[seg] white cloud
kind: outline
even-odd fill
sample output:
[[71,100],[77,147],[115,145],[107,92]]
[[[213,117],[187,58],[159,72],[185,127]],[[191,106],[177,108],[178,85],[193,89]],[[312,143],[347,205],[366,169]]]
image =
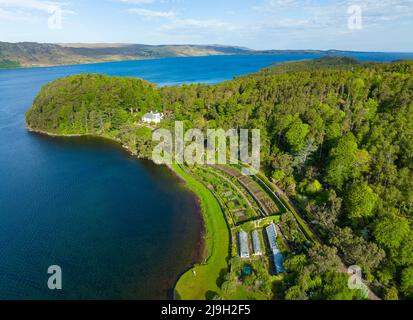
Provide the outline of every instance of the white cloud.
[[116,1],[125,3],[134,4],[151,4],[157,1],[155,0],[118,0]]
[[370,0],[358,1],[350,0],[348,1],[343,1],[342,4],[343,6],[356,5],[360,5],[363,11],[363,15],[366,19],[366,22],[379,23],[385,21],[392,21],[401,19],[413,16],[413,1],[409,0],[382,0],[378,1]]
[[[0,0],[0,19],[5,21],[22,22],[28,22],[32,23],[34,22],[45,21],[50,29],[62,29],[62,23],[65,19],[67,15],[76,15],[74,11],[67,9],[68,4],[59,1],[31,0]],[[55,23],[59,23],[59,27],[55,27],[55,24],[52,24],[51,19],[57,19]]]
[[64,3],[56,1],[30,0],[0,0],[0,10],[2,8],[3,16],[7,16],[14,15],[16,19],[28,20],[28,15],[31,15],[33,19],[33,12],[42,12],[49,13],[57,8],[61,10],[63,14],[77,14],[72,10],[65,9],[68,3]]
[[268,2],[270,6],[277,7],[282,7],[295,6],[300,3],[300,1],[294,0],[269,0]]
[[[180,17],[178,15],[175,11],[158,11],[141,8],[130,8],[125,11],[131,14],[136,14],[149,19],[156,18],[163,18],[169,21],[158,28],[159,31],[164,32],[174,30],[183,33],[191,33],[205,29],[210,30],[234,30],[228,23],[215,19],[199,19]],[[169,3],[176,3],[183,0],[117,0],[115,1],[126,3],[133,3],[148,4],[157,2],[162,4]]]
[[208,29],[215,28],[213,29],[220,28],[229,28],[230,26],[229,24],[221,21],[212,19],[213,20],[207,20],[187,19],[176,19],[170,23],[163,26],[162,27],[163,30],[183,29],[188,28],[194,28],[201,29],[210,28]]
[[4,8],[0,8],[0,20],[13,21],[29,21],[33,20],[33,17],[31,15],[24,13],[16,14],[16,12],[3,9]]
[[171,11],[156,11],[139,8],[131,8],[127,10],[127,12],[132,14],[136,14],[149,18],[172,18],[176,16],[175,12]]
[[267,11],[273,12],[277,10],[290,8],[299,7],[305,6],[309,4],[311,0],[265,0],[262,4],[254,6],[253,7],[254,10],[265,12],[269,12]]
[[263,28],[298,29],[303,27],[308,28],[323,30],[331,32],[341,32],[347,29],[347,22],[349,15],[347,10],[350,5],[359,5],[362,10],[363,27],[370,27],[382,25],[390,21],[399,21],[404,18],[408,18],[413,17],[413,0],[340,0],[324,2],[309,0],[300,1],[296,0],[265,0],[263,4],[253,7],[253,9],[263,15],[261,26]]
[[32,10],[38,10],[47,12],[51,7],[61,6],[63,5],[57,2],[48,1],[34,0],[0,0],[0,7],[4,7],[17,8]]

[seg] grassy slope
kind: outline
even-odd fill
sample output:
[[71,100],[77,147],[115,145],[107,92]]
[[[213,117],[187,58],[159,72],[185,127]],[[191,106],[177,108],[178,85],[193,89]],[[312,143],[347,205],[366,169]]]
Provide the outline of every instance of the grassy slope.
[[7,69],[14,68],[18,68],[20,67],[20,63],[16,61],[6,60],[0,60],[0,69]]
[[173,169],[179,176],[185,180],[189,189],[196,193],[201,202],[201,206],[203,214],[206,231],[205,236],[205,244],[207,252],[207,257],[203,263],[187,271],[178,281],[175,288],[176,299],[210,299],[217,293],[222,295],[219,285],[219,278],[226,273],[228,268],[227,261],[229,254],[229,242],[230,236],[223,212],[213,194],[200,182],[177,165],[173,165]]

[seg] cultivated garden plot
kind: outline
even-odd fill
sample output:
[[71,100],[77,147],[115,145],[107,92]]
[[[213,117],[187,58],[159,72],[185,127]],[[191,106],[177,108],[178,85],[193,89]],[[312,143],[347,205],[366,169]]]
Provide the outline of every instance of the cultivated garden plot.
[[268,216],[280,213],[278,206],[274,202],[262,189],[257,183],[248,176],[243,175],[240,171],[232,167],[222,165],[218,165],[213,167],[217,168],[216,169],[220,170],[233,177],[236,177],[245,190],[247,190],[249,194],[253,197],[260,207],[263,215]]
[[[228,298],[235,299],[255,298],[268,299],[272,288],[283,279],[283,275],[276,272],[272,257],[273,253],[267,238],[265,228],[272,224],[276,224],[278,232],[276,239],[277,245],[283,255],[287,256],[289,252],[289,246],[278,225],[281,220],[280,214],[265,215],[262,210],[263,200],[267,201],[266,210],[270,212],[269,208],[278,208],[270,197],[260,187],[255,181],[248,177],[243,176],[239,171],[234,168],[223,166],[219,168],[212,166],[195,166],[187,169],[212,192],[220,204],[230,229],[231,240],[230,245],[230,255],[229,272],[223,279],[221,286],[222,294]],[[248,238],[248,248],[251,254],[247,257],[240,257],[238,235],[240,231],[245,232]],[[253,234],[255,234],[255,241],[259,243],[259,251],[257,251],[252,240]],[[244,178],[248,178],[247,182],[243,183]],[[259,197],[262,203],[257,202]],[[248,183],[248,189],[244,184]]]
[[241,190],[242,187],[213,169],[205,166],[200,166],[192,168],[192,172],[203,181],[204,184],[211,190],[221,203],[225,210],[227,220],[231,227],[250,220],[259,217],[259,209],[250,195],[247,194]]

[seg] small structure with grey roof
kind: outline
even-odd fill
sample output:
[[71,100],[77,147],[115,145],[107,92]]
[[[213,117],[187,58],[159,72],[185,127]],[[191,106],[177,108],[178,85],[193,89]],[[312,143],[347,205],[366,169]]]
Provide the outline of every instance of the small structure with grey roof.
[[273,259],[277,274],[278,273],[284,273],[285,271],[285,269],[283,265],[284,259],[282,254],[278,248],[274,248],[272,252],[273,256]]
[[239,253],[240,257],[243,258],[249,258],[250,256],[250,252],[248,242],[248,232],[247,234],[244,230],[240,230],[238,234]]
[[273,257],[274,265],[277,273],[284,273],[285,271],[284,267],[283,266],[283,260],[284,262],[283,256],[277,245],[276,241],[277,233],[275,225],[273,223],[266,227],[266,229],[267,235]]
[[258,231],[256,230],[255,229],[252,233],[252,240],[254,252],[253,255],[262,255],[260,239],[259,238]]
[[277,236],[277,232],[274,224],[272,223],[266,227],[266,231],[270,247],[270,248],[272,252],[273,248],[277,248],[276,238]]

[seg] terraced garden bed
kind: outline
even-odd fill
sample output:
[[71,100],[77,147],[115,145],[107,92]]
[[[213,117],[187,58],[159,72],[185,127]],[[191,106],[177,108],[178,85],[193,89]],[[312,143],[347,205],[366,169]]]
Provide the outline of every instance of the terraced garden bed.
[[212,167],[219,170],[233,177],[237,178],[239,182],[242,186],[254,199],[258,204],[264,216],[268,216],[273,215],[280,213],[280,210],[276,204],[262,188],[249,176],[242,175],[240,171],[232,167],[228,166],[221,165],[217,165]]

